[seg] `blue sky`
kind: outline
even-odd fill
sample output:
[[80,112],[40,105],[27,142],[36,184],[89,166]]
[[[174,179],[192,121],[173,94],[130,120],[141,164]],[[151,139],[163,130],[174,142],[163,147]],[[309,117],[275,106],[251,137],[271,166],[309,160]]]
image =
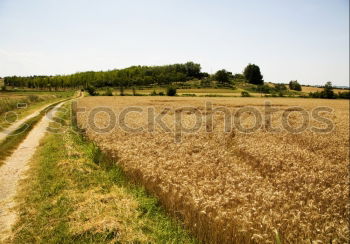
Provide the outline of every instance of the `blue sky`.
[[223,68],[236,73],[240,73],[249,62],[259,65],[266,81],[277,82],[288,82],[296,79],[305,84],[323,84],[327,81],[332,81],[334,85],[349,85],[349,0],[343,0],[247,0],[243,1],[215,0],[156,0],[138,1],[132,0],[124,1],[114,0],[0,0],[0,76],[14,75],[65,74],[90,70],[106,70],[134,65],[159,65],[192,61],[200,63],[204,71],[211,73]]

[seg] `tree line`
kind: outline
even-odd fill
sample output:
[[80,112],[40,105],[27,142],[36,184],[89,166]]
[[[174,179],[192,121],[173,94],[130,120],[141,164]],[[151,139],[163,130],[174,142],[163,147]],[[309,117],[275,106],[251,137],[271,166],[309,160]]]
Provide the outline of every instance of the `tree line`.
[[17,76],[5,77],[4,80],[6,86],[34,88],[39,89],[53,89],[55,90],[67,88],[88,88],[89,86],[98,87],[129,87],[155,85],[170,85],[175,82],[184,82],[195,79],[203,80],[203,85],[206,80],[215,80],[221,85],[231,85],[233,80],[248,82],[252,84],[260,85],[264,83],[262,75],[258,66],[254,64],[249,64],[244,70],[243,74],[234,74],[224,69],[218,71],[212,75],[201,71],[201,65],[193,62],[188,62],[184,64],[178,64],[158,66],[134,66],[123,69],[118,69],[107,71],[96,71],[79,72],[74,74],[68,75],[42,76],[31,76],[23,77]]
[[[80,72],[69,75],[41,76],[32,76],[22,77],[18,76],[4,77],[4,83],[3,90],[6,90],[6,86],[19,87],[24,87],[38,89],[54,90],[71,89],[92,89],[103,87],[118,87],[122,90],[129,87],[162,86],[170,86],[175,83],[179,85],[180,83],[185,84],[185,82],[196,79],[200,80],[201,87],[211,87],[214,81],[217,86],[229,87],[234,88],[234,84],[244,82],[255,85],[250,91],[262,93],[283,95],[287,92],[287,87],[283,84],[277,84],[273,87],[264,84],[263,76],[258,65],[252,64],[248,64],[244,69],[242,73],[234,74],[224,69],[218,71],[214,74],[210,75],[201,71],[201,65],[193,62],[188,62],[183,64],[177,64],[158,66],[133,66],[123,69],[117,69],[106,71],[94,71]],[[316,98],[349,98],[349,92],[345,92],[337,94],[333,92],[333,88],[331,83],[326,83],[324,91],[320,92],[310,93],[309,96]],[[290,90],[300,91],[303,89],[296,79],[288,84]]]
[[134,66],[123,69],[118,69],[107,71],[93,71],[81,72],[70,75],[42,76],[35,76],[21,77],[17,76],[5,77],[4,81],[7,86],[45,89],[80,88],[87,88],[88,86],[103,87],[107,86],[124,87],[155,85],[168,85],[174,82],[181,82],[196,79],[201,79],[210,75],[209,74],[201,72],[201,65],[193,62],[188,62],[184,64],[178,64],[159,66]]
[[252,84],[259,85],[263,85],[264,83],[263,76],[261,73],[259,66],[258,66],[254,64],[248,64],[245,68],[243,72],[243,74],[237,74],[233,75],[232,72],[227,71],[224,69],[218,71],[214,74],[212,78],[219,82],[219,83],[224,84],[232,83],[233,79],[234,81],[243,82],[248,82]]

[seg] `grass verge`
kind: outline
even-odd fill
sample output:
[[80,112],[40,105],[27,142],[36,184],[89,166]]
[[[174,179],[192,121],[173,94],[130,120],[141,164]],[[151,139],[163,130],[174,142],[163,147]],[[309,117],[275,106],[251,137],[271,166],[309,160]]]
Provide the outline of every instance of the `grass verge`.
[[[68,130],[53,134],[48,134],[42,142],[31,162],[27,178],[20,183],[21,189],[17,199],[19,203],[18,209],[19,217],[14,229],[13,243],[161,243],[193,243],[197,242],[182,228],[180,223],[168,217],[156,199],[148,195],[142,187],[136,186],[128,181],[120,167],[100,151],[94,144],[87,141],[78,133]],[[66,125],[70,125],[70,113],[61,113],[59,118],[64,119]]]

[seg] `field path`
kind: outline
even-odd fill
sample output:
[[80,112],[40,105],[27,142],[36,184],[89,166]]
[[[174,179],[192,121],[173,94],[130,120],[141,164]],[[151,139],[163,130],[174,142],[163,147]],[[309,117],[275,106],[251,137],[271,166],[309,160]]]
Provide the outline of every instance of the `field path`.
[[[25,140],[21,143],[11,156],[6,159],[3,166],[0,169],[0,242],[1,242],[9,237],[11,233],[11,228],[16,219],[16,213],[11,209],[15,206],[14,197],[16,194],[18,181],[23,178],[23,174],[28,167],[28,163],[34,154],[49,125],[58,109],[65,102],[62,102],[56,106],[45,116],[38,123],[29,133]],[[29,118],[27,116],[24,121]],[[39,111],[35,113],[33,114],[38,114]],[[31,117],[36,116],[32,114]]]

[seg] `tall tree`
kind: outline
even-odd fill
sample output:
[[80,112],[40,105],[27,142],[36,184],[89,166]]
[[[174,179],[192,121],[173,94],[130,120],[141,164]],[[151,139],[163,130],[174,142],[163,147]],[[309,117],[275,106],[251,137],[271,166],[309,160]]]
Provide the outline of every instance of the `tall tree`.
[[230,82],[230,78],[232,75],[232,73],[227,71],[224,69],[220,70],[215,73],[214,79],[223,84],[228,83]]
[[188,77],[198,78],[202,78],[200,76],[201,67],[200,64],[196,64],[192,62],[187,62],[185,65],[185,67],[187,74]]
[[254,84],[260,85],[264,83],[262,74],[261,74],[259,66],[258,66],[254,64],[247,64],[249,65],[245,68],[243,73],[245,77],[248,81],[249,83]]
[[326,98],[335,98],[335,93],[334,95],[333,87],[331,82],[327,82],[324,87],[323,96]]

